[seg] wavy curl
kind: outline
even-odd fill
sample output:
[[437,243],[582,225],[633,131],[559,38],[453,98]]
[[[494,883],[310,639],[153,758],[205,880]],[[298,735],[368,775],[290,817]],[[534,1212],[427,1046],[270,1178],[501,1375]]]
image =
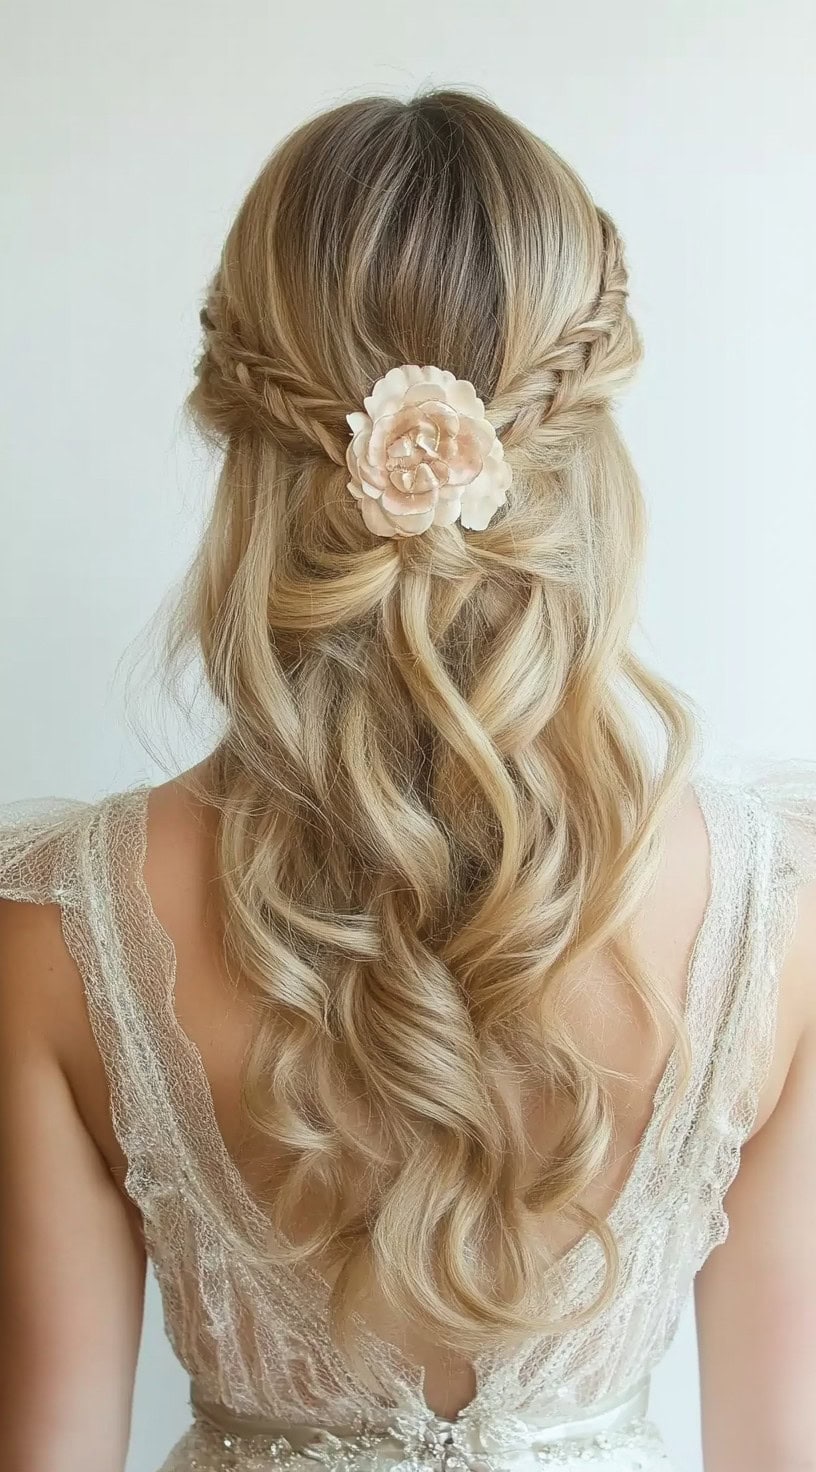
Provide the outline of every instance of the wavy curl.
[[[267,163],[236,216],[201,319],[206,339],[190,404],[197,421],[225,450],[215,505],[174,626],[175,647],[197,640],[226,724],[204,795],[218,806],[227,962],[257,996],[260,1014],[243,1081],[247,1113],[278,1156],[268,1212],[281,1237],[269,1252],[337,1265],[332,1310],[338,1335],[348,1335],[354,1301],[371,1280],[394,1308],[456,1351],[470,1352],[554,1327],[538,1301],[544,1216],[567,1211],[600,1237],[608,1271],[595,1313],[613,1294],[619,1259],[612,1229],[579,1200],[607,1162],[614,1122],[603,1070],[586,1058],[571,1035],[563,987],[601,948],[609,953],[655,1027],[666,1015],[688,1054],[682,1013],[636,962],[628,927],[657,869],[660,825],[686,777],[694,726],[683,698],[644,667],[629,647],[645,522],[638,483],[609,408],[640,359],[619,233],[565,162],[517,123],[477,96],[438,90],[406,102],[373,97],[334,108],[293,133]],[[443,526],[395,543],[369,537],[345,488],[346,415],[395,362],[435,362],[474,382],[514,469],[509,501],[484,533]],[[567,1110],[558,1150],[531,1169],[524,1092],[543,1091]],[[294,1243],[287,1230],[306,1186],[326,1199],[310,1238]],[[659,723],[665,751],[656,764],[630,698],[634,694]]]

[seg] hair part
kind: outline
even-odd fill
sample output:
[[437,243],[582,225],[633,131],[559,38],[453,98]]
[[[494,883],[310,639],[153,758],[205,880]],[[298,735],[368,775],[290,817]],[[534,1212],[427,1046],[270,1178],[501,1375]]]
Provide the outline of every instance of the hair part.
[[[608,1275],[594,1312],[614,1293],[618,1248],[608,1223],[578,1202],[607,1160],[614,1123],[603,1070],[586,1059],[564,1024],[560,989],[601,949],[608,950],[656,1029],[662,1017],[684,1038],[683,1015],[634,958],[628,926],[657,869],[661,822],[686,777],[694,730],[685,701],[642,665],[629,646],[645,529],[639,484],[611,414],[612,397],[637,368],[641,344],[627,308],[627,280],[620,235],[574,173],[548,146],[483,99],[439,89],[404,102],[372,96],[316,116],[284,141],[251,188],[230,231],[202,318],[206,340],[189,406],[225,451],[213,512],[173,630],[175,648],[195,640],[226,721],[206,797],[217,805],[228,964],[254,991],[261,1010],[243,1081],[247,1114],[279,1156],[268,1213],[280,1236],[269,1253],[335,1262],[334,1327],[348,1337],[355,1298],[371,1280],[396,1309],[455,1351],[475,1351],[553,1327],[536,1298],[543,1251],[539,1226],[547,1213],[572,1212],[600,1237]],[[455,524],[394,542],[371,538],[346,487],[347,416],[393,364],[434,363],[474,383],[514,472],[507,504],[482,533]],[[568,1109],[558,1153],[531,1173],[522,1094],[545,1089]],[[326,1199],[309,1240],[291,1243],[286,1231],[307,1185]],[[661,728],[665,755],[655,764],[630,703],[633,692]],[[377,1122],[365,1127],[353,1105],[369,1100]]]

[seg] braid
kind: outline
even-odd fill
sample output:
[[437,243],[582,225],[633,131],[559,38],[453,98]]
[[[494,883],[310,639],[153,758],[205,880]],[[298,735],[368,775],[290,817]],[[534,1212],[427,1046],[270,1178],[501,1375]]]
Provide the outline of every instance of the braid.
[[636,328],[627,310],[627,276],[621,239],[610,217],[600,208],[598,214],[603,240],[603,263],[599,294],[589,315],[576,317],[540,360],[493,398],[489,416],[506,449],[547,452],[571,442],[581,435],[607,406],[611,392],[630,378],[641,354]]
[[[606,409],[611,392],[630,378],[640,358],[640,340],[627,308],[627,276],[621,239],[609,215],[597,209],[602,238],[602,267],[600,289],[590,312],[577,315],[539,360],[491,398],[487,412],[506,450],[515,450],[518,460],[554,464]],[[198,385],[192,396],[193,404],[205,409],[208,422],[227,435],[249,430],[262,431],[293,456],[320,455],[343,467],[349,435],[345,415],[359,405],[338,399],[331,389],[300,376],[291,364],[247,347],[229,326],[218,276],[200,316],[206,347],[196,367]]]
[[298,377],[291,366],[247,347],[227,324],[217,278],[207,303],[199,315],[205,338],[205,349],[196,367],[198,385],[192,396],[193,404],[206,409],[206,418],[220,431],[228,435],[250,429],[261,430],[292,455],[322,454],[338,465],[344,465],[348,431],[345,416],[355,405],[340,402],[330,389]]

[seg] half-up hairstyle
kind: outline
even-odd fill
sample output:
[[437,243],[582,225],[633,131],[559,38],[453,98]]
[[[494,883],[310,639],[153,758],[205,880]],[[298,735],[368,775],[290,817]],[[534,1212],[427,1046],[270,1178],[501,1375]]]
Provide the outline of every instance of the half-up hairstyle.
[[[604,949],[657,1029],[661,1014],[683,1036],[681,1010],[635,963],[629,925],[657,871],[660,825],[685,781],[695,730],[686,703],[629,649],[644,531],[642,496],[609,408],[640,359],[619,235],[573,172],[550,148],[486,101],[456,91],[435,91],[406,102],[376,97],[347,103],[312,120],[285,140],[252,186],[231,229],[202,317],[205,341],[190,408],[225,454],[213,511],[174,630],[177,647],[194,638],[226,722],[204,795],[219,808],[220,868],[229,969],[255,994],[259,1017],[243,1080],[247,1116],[275,1150],[269,1255],[335,1264],[332,1306],[339,1335],[347,1333],[355,1300],[372,1284],[405,1317],[454,1350],[479,1352],[550,1326],[537,1299],[544,1216],[567,1211],[600,1238],[609,1267],[598,1309],[613,1294],[619,1259],[612,1229],[579,1201],[608,1160],[614,1121],[603,1069],[589,1062],[570,1034],[563,986]],[[395,541],[371,535],[347,486],[348,413],[359,409],[376,380],[397,364],[434,364],[474,383],[513,473],[506,504],[480,533],[453,524]],[[532,1094],[557,1101],[568,1122],[551,1160],[532,1164],[522,1100]],[[326,1201],[310,1237],[295,1244],[288,1230],[305,1187]],[[663,736],[657,762],[644,729],[644,710]]]

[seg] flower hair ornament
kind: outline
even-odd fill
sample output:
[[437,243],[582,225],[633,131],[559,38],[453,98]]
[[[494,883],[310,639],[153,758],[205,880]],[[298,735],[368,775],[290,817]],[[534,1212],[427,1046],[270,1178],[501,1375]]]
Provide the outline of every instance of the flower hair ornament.
[[350,477],[348,489],[358,502],[366,527],[376,535],[390,538],[420,534],[433,525],[449,525],[458,520],[464,528],[482,531],[505,500],[512,476],[499,440],[472,383],[434,366],[405,365],[388,370],[364,400],[365,411],[346,415],[353,436],[346,455]]

